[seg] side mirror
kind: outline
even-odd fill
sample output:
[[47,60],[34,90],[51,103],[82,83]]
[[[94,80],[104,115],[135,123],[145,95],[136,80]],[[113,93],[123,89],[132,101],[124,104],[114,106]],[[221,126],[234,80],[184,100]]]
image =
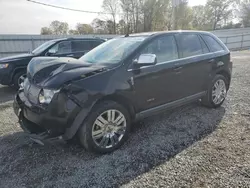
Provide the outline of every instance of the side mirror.
[[155,54],[141,54],[138,59],[135,63],[135,65],[140,67],[145,66],[155,65],[157,63],[157,59]]
[[55,49],[52,48],[51,50],[50,48],[46,54],[48,56],[53,55],[57,53]]

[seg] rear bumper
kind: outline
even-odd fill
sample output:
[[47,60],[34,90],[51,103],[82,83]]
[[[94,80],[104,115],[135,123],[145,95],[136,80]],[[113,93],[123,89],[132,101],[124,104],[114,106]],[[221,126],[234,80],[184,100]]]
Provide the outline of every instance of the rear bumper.
[[[19,92],[15,97],[13,107],[15,113],[18,117],[21,128],[26,132],[30,134],[34,134],[38,135],[42,134],[46,138],[50,138],[60,136],[64,134],[66,129],[70,128],[73,121],[79,110],[79,107],[72,102],[65,96],[63,97],[57,97],[54,102],[49,105],[45,108],[31,104],[27,98],[25,97],[23,92]],[[69,108],[69,102],[71,106]]]

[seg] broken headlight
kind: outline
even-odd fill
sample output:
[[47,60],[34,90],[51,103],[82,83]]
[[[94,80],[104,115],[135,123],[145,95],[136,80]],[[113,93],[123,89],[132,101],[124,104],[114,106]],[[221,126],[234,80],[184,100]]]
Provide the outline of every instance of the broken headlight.
[[39,95],[38,99],[40,104],[49,104],[51,101],[54,95],[55,94],[59,92],[61,90],[56,90],[42,89],[39,94]]

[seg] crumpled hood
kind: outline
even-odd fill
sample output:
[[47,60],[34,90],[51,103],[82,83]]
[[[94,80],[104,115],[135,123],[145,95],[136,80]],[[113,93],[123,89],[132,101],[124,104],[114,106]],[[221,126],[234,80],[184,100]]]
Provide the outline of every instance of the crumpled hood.
[[24,58],[32,58],[33,56],[33,54],[21,54],[19,55],[11,56],[3,58],[0,58],[0,62],[3,61],[8,61]]
[[97,73],[102,72],[106,69],[104,65],[96,65],[88,63],[72,58],[45,57],[36,57],[38,58],[33,58],[30,62],[27,68],[27,75],[30,81],[35,84],[42,87],[54,88],[58,88],[59,87],[63,84],[67,82],[69,82],[76,79],[84,78]]

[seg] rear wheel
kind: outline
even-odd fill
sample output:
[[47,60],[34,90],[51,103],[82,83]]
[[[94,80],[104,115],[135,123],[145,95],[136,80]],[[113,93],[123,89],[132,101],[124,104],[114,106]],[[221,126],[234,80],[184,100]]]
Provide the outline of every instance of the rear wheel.
[[18,89],[19,89],[21,85],[26,77],[26,71],[22,70],[24,71],[21,71],[15,74],[13,78],[13,83],[15,88]]
[[202,100],[202,103],[206,106],[214,108],[218,107],[222,105],[227,95],[227,92],[229,87],[228,80],[222,75],[216,75],[213,80],[210,86],[209,87],[207,94]]
[[106,101],[101,103],[94,107],[92,111],[84,122],[78,133],[79,138],[80,142],[87,150],[99,153],[106,153],[111,152],[120,147],[124,143],[128,136],[130,129],[130,123],[131,125],[130,117],[128,111],[124,107],[117,103],[112,101]]

